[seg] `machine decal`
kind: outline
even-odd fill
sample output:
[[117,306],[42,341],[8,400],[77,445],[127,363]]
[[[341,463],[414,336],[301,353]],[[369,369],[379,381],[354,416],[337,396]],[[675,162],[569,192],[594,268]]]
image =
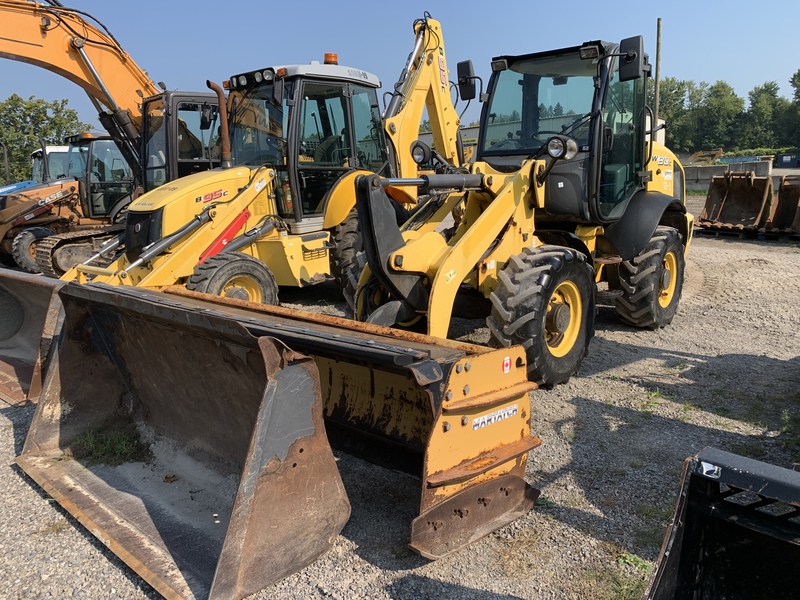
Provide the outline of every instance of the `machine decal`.
[[518,414],[518,404],[513,405],[484,415],[473,420],[472,425],[473,430],[477,430],[515,416]]
[[220,198],[228,196],[228,191],[220,189],[213,192],[210,192],[201,196],[195,197],[195,202],[200,202],[207,203]]

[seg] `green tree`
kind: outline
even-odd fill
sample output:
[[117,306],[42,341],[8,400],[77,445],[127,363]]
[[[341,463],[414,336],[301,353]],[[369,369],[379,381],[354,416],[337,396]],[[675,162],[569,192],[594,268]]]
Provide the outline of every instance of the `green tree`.
[[63,144],[63,137],[90,130],[91,126],[80,121],[76,110],[67,108],[68,100],[45,101],[31,96],[27,101],[14,93],[4,101],[0,101],[0,139],[7,149],[11,176],[10,181],[5,182],[5,168],[0,169],[0,179],[6,183],[13,183],[30,178],[31,172],[30,153],[40,147],[40,139],[49,144],[56,145]]
[[761,147],[772,148],[782,146],[785,142],[784,119],[791,103],[778,95],[779,87],[777,82],[772,81],[756,87],[748,93],[749,107],[744,117],[744,124],[740,148],[754,148]]
[[741,117],[744,111],[744,100],[736,95],[732,87],[724,81],[718,81],[704,89],[700,104],[695,108],[696,114],[696,128],[697,136],[695,143],[695,149],[708,149],[718,147],[729,149],[739,147]]

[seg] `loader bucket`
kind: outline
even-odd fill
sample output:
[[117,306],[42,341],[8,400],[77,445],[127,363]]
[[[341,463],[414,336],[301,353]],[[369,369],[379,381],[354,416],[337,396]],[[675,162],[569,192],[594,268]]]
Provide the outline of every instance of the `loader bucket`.
[[[247,431],[263,405],[265,375],[257,367],[256,340],[267,338],[313,358],[319,373],[322,413],[331,445],[375,463],[410,473],[420,479],[419,514],[410,525],[410,547],[430,559],[446,556],[528,512],[539,494],[524,481],[527,453],[541,442],[530,433],[530,392],[535,386],[527,381],[524,350],[520,347],[498,350],[311,313],[203,295],[176,288],[168,293],[129,287],[69,283],[58,292],[64,306],[63,332],[47,373],[45,387],[19,465],[157,589],[178,589],[181,596],[210,586],[199,566],[177,583],[164,584],[192,564],[181,552],[182,543],[196,548],[210,536],[197,522],[182,528],[159,524],[181,481],[186,481],[184,495],[195,489],[223,488],[174,472],[178,465],[209,456],[207,470],[223,464],[249,464],[257,453],[262,462],[269,459],[255,435]],[[146,440],[165,438],[169,443],[150,443],[153,463],[122,465],[125,472],[152,473],[160,489],[142,495],[110,468],[62,460],[82,434],[113,420],[124,407]],[[297,420],[298,400],[291,391],[276,390],[272,415],[283,414],[277,429]],[[255,572],[269,567],[273,554],[242,553],[260,563]],[[331,539],[335,527],[322,532],[305,530],[297,537]],[[159,461],[162,445],[177,453],[180,460]],[[275,523],[276,515],[269,511],[256,519],[267,529]],[[293,457],[280,464],[279,474],[295,473],[287,464],[306,464]],[[169,486],[161,481],[170,473],[182,478]],[[113,513],[125,522],[122,528],[104,515]],[[319,460],[300,449],[294,457]],[[323,492],[313,489],[308,492],[312,499]],[[215,586],[224,570],[218,565]],[[236,571],[247,574],[249,562]],[[232,477],[240,466],[222,474]],[[82,492],[74,482],[86,481]],[[222,546],[221,534],[213,542]]]
[[59,503],[161,594],[169,598],[239,599],[256,592],[307,565],[327,550],[349,517],[350,507],[324,428],[318,371],[311,359],[290,350],[272,337],[252,337],[236,323],[205,315],[171,311],[166,305],[153,312],[108,311],[98,306],[84,306],[68,295],[63,297],[65,323],[48,371],[39,403],[18,464]]
[[757,177],[751,172],[729,172],[722,176],[716,176],[712,178],[707,195],[705,205],[697,221],[698,226],[708,229],[749,232],[754,232],[763,227],[770,212],[773,193],[772,177]]
[[800,489],[800,473],[711,448],[707,448],[684,462],[680,493],[656,569],[645,594],[647,600],[696,600],[724,598],[730,600],[760,598],[797,598],[800,587]]
[[776,233],[793,234],[800,233],[800,176],[783,176],[781,180],[776,201],[771,214],[764,228],[764,233]]
[[28,401],[36,402],[40,390],[42,369],[48,357],[53,334],[56,328],[60,307],[58,296],[52,293],[63,285],[61,281],[36,275],[0,268],[0,399],[10,404],[21,404]]

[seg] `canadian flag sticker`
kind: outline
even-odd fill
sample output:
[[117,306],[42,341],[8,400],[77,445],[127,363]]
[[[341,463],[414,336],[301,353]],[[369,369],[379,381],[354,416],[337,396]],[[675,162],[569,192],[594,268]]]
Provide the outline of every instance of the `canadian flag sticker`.
[[511,369],[511,360],[509,356],[505,357],[502,364],[503,372],[505,374],[509,373]]

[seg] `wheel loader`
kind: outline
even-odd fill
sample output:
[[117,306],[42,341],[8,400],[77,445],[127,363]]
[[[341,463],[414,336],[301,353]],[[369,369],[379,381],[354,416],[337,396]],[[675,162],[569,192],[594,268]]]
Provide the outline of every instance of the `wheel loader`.
[[[383,115],[379,111],[377,92],[381,82],[371,73],[338,64],[338,56],[328,55],[324,64],[276,66],[234,75],[228,80],[227,119],[222,119],[220,154],[223,168],[182,179],[138,198],[128,209],[126,229],[104,252],[114,260],[101,268],[88,259],[63,278],[153,288],[181,284],[192,290],[276,304],[279,286],[305,287],[335,278],[347,295],[352,285],[348,274],[362,245],[355,211],[354,180],[360,174],[377,174],[384,177],[416,175],[418,167],[412,157],[424,108],[429,112],[440,164],[452,169],[459,167],[458,120],[451,99],[440,23],[427,15],[414,23],[415,44]],[[408,204],[416,202],[416,190],[393,190],[393,211],[402,213],[395,200]]]
[[[39,3],[22,0],[0,0],[0,57],[24,62],[41,67],[73,81],[85,91],[99,112],[98,118],[118,147],[118,153],[125,161],[114,160],[116,173],[123,169],[132,173],[134,196],[184,175],[218,166],[219,158],[210,157],[211,131],[216,119],[216,95],[208,92],[163,91],[166,86],[156,84],[132,59],[100,21],[85,12],[65,7],[55,0]],[[73,265],[95,254],[96,247],[114,232],[98,228],[91,232],[70,230],[56,235],[44,245],[37,242],[46,231],[39,229],[26,237],[36,242],[41,250],[26,260],[26,266],[58,278]],[[42,187],[37,192],[29,186],[26,198],[44,199],[58,190]],[[82,198],[99,191],[91,189],[98,181],[84,181],[86,189],[71,183]],[[98,183],[101,190],[113,184],[113,179]]]
[[[650,71],[640,36],[617,43],[589,42],[579,46],[518,56],[500,56],[492,60],[492,73],[481,114],[478,144],[467,174],[436,174],[408,179],[387,179],[374,174],[357,179],[357,206],[364,239],[365,264],[356,294],[356,318],[376,324],[422,330],[433,336],[447,337],[453,316],[486,316],[492,345],[506,348],[520,343],[526,348],[529,376],[540,385],[550,386],[567,381],[579,368],[593,336],[597,286],[606,286],[623,321],[638,327],[659,328],[673,321],[683,286],[685,257],[694,223],[684,204],[684,177],[681,165],[669,150],[649,138],[646,84]],[[399,227],[387,219],[391,209],[386,187],[405,185],[439,196]],[[458,65],[462,99],[474,96],[474,75],[470,61]],[[448,226],[446,220],[455,209],[464,213],[455,226]]]

